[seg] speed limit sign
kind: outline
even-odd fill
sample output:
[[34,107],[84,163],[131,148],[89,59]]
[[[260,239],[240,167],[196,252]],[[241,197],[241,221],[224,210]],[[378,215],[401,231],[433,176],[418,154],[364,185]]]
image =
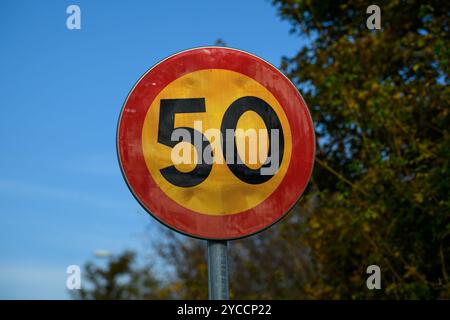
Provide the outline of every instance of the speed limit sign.
[[295,86],[277,69],[265,61],[251,54],[239,50],[220,47],[204,47],[184,51],[169,57],[156,65],[144,74],[131,91],[123,107],[118,125],[117,142],[119,161],[125,179],[131,191],[146,211],[167,226],[180,232],[197,238],[222,240],[240,238],[259,232],[280,220],[296,202],[306,187],[313,167],[315,144],[314,130],[307,106]]

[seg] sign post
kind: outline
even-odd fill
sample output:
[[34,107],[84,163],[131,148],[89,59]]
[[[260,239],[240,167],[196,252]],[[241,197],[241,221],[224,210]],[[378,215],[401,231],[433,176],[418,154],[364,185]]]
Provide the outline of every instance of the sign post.
[[228,246],[228,241],[219,241],[207,240],[208,266],[208,291],[210,300],[229,300],[229,279],[228,256],[227,252]]
[[169,228],[192,237],[208,240],[209,299],[229,299],[228,276],[227,241],[252,235],[268,228],[283,218],[294,205],[306,188],[314,163],[315,141],[313,125],[307,106],[297,89],[280,71],[264,60],[241,50],[219,47],[204,47],[187,50],[170,56],[153,67],[143,75],[132,89],[123,106],[117,129],[117,146],[120,168],[130,191],[147,212]]

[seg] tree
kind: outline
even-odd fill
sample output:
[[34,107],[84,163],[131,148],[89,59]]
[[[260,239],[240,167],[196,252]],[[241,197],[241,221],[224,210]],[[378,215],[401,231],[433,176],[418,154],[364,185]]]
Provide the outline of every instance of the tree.
[[[230,286],[230,298],[243,299],[283,299],[302,298],[306,297],[304,288],[311,276],[311,269],[307,249],[298,242],[298,224],[292,221],[299,217],[293,214],[280,224],[260,234],[241,240],[229,242]],[[176,298],[189,299],[207,299],[208,295],[207,289],[208,283],[206,248],[206,241],[187,238],[169,230],[162,231],[165,235],[164,240],[158,244],[160,256],[167,264],[173,267],[172,287],[176,289]]]
[[70,291],[75,299],[94,299],[98,300],[109,299],[145,299],[170,298],[168,288],[163,288],[160,281],[153,275],[151,266],[138,267],[135,262],[136,254],[130,251],[125,251],[121,255],[109,257],[106,266],[97,266],[92,263],[88,263],[85,268],[83,283],[87,280],[88,286],[84,286],[79,290]]
[[[382,12],[382,31],[368,31],[365,26],[367,1],[342,2],[322,1],[313,5],[311,1],[278,1],[274,1],[282,17],[290,21],[294,32],[304,33],[314,38],[313,42],[292,58],[285,58],[282,66],[290,78],[297,84],[310,108],[315,122],[318,145],[311,191],[308,196],[318,195],[317,209],[306,220],[307,227],[302,239],[311,249],[312,262],[317,271],[311,296],[321,298],[366,298],[370,297],[405,298],[450,298],[448,275],[450,247],[449,172],[449,109],[450,93],[448,88],[449,54],[449,2],[433,1],[425,5],[418,2],[397,1],[377,2]],[[381,267],[383,288],[381,292],[364,290],[365,267],[375,263]]]

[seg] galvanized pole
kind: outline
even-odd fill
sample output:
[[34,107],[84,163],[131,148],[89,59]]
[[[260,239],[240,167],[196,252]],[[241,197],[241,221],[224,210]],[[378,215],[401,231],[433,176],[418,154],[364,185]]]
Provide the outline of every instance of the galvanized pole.
[[207,240],[208,262],[208,280],[209,300],[229,300],[229,284],[227,248],[228,242],[226,241],[221,241]]

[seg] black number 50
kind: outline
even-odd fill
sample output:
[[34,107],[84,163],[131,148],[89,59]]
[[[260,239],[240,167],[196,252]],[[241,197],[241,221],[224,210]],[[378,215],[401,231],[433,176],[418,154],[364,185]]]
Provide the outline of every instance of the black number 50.
[[[267,102],[257,97],[247,96],[235,100],[225,111],[220,130],[223,138],[221,142],[223,154],[227,154],[227,148],[230,144],[226,142],[227,136],[226,131],[229,129],[236,130],[237,124],[241,116],[247,111],[253,111],[259,115],[263,120],[268,131],[274,130],[278,130],[279,138],[279,163],[281,164],[284,151],[284,137],[282,127],[279,118],[271,106]],[[173,130],[174,132],[175,116],[178,113],[193,113],[206,112],[205,102],[205,98],[190,98],[188,99],[161,99],[160,104],[160,110],[158,134],[158,143],[171,147],[173,147],[184,140],[181,136],[178,140],[171,140]],[[174,185],[181,187],[190,187],[198,185],[208,177],[212,169],[212,165],[198,160],[196,166],[191,172],[182,172],[176,169],[174,165],[161,169],[160,171],[164,178]],[[232,162],[227,164],[232,173],[242,181],[251,184],[259,184],[267,181],[272,178],[274,174],[261,174],[261,169],[269,164],[265,163],[260,169],[252,169],[245,165],[239,157],[237,150],[236,139],[232,144],[234,158]],[[195,146],[199,159],[203,152],[210,144],[206,137],[200,132],[192,128],[186,127],[179,127],[188,131],[193,139],[202,142],[201,146]],[[269,133],[269,153],[267,158],[269,159],[271,155],[271,136]],[[192,143],[192,139],[186,142]]]

